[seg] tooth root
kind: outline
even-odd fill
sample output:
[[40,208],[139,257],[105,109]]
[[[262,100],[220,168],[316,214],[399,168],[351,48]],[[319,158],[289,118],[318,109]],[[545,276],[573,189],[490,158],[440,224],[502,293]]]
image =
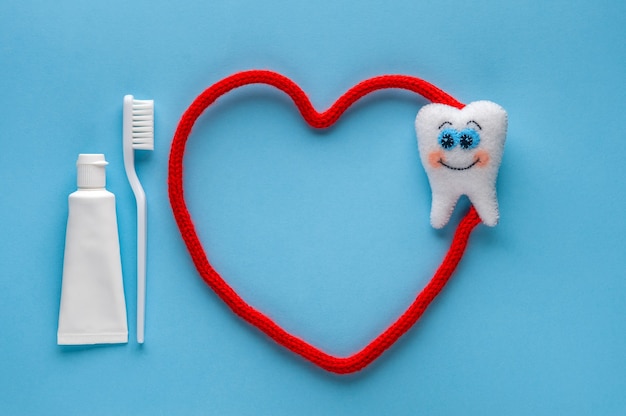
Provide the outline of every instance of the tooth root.
[[469,198],[472,204],[475,208],[482,222],[486,225],[492,227],[496,226],[499,220],[499,212],[495,188],[490,188],[488,194],[482,193],[477,195],[473,194],[468,195]]
[[430,218],[431,225],[437,229],[443,228],[448,222],[461,195],[455,195],[444,192],[437,192],[433,189],[433,195]]

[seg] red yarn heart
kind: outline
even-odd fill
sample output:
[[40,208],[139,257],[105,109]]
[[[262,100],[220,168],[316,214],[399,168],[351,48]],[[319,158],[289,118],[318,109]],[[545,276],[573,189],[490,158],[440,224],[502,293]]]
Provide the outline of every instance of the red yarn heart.
[[213,268],[198,237],[184,198],[183,175],[183,160],[186,142],[196,120],[217,98],[237,88],[251,84],[265,84],[281,90],[292,99],[306,122],[312,127],[322,129],[333,125],[350,106],[363,96],[382,89],[402,89],[414,92],[433,102],[445,104],[459,108],[464,106],[452,97],[436,87],[418,78],[401,75],[385,75],[365,80],[348,90],[328,109],[321,113],[316,111],[304,91],[291,80],[275,72],[254,70],[234,74],[219,81],[199,95],[184,113],[179,123],[172,142],[169,163],[169,198],[179,229],[196,267],[202,278],[213,290],[238,316],[259,329],[279,344],[328,371],[343,374],[359,371],[376,359],[416,323],[428,306],[444,287],[462,257],[472,230],[480,221],[473,206],[459,224],[448,252],[435,274],[404,313],[383,332],[355,354],[345,357],[335,357],[291,334],[260,311],[244,301],[238,294]]

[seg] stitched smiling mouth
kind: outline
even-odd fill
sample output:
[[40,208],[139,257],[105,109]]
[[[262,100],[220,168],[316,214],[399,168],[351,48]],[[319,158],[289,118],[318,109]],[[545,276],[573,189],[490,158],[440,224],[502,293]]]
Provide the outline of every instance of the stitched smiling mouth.
[[454,170],[460,171],[469,169],[481,161],[480,160],[478,157],[476,160],[469,165],[465,167],[454,167],[447,164],[442,160],[444,159],[439,159],[438,162],[439,163],[443,166],[449,169]]

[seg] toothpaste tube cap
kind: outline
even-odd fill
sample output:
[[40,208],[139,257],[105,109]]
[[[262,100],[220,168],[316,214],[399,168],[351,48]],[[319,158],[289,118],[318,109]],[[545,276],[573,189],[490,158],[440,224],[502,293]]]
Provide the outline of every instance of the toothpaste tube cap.
[[106,162],[104,154],[79,154],[77,162],[77,187],[83,189],[93,189],[104,188],[106,184],[106,177],[105,166],[109,163]]

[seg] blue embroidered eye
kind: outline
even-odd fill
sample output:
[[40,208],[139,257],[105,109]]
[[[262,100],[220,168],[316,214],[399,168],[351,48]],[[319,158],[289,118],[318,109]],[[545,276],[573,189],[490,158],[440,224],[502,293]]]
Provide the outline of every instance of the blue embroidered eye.
[[438,135],[438,142],[441,147],[446,150],[452,149],[458,142],[458,132],[453,129],[445,129]]
[[458,133],[459,137],[459,144],[462,149],[472,149],[478,146],[480,141],[480,137],[477,131],[473,129],[467,128]]

